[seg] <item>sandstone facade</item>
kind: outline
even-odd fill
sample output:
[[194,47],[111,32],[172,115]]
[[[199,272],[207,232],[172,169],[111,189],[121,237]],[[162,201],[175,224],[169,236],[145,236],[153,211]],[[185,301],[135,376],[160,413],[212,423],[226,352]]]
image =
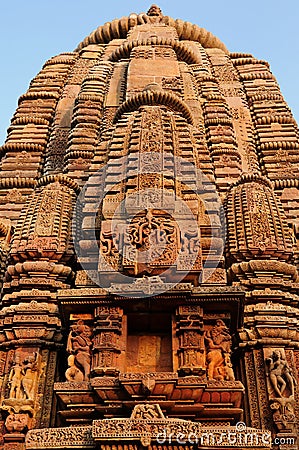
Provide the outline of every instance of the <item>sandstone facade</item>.
[[165,449],[222,448],[235,449],[298,448],[299,408],[298,372],[299,368],[298,246],[299,230],[299,130],[268,64],[249,54],[230,53],[220,40],[197,25],[169,18],[154,4],[146,14],[136,14],[104,24],[88,36],[75,51],[51,58],[31,83],[27,92],[21,96],[1,152],[0,191],[0,244],[2,303],[0,314],[0,386],[1,430],[0,446],[3,450],[97,448],[102,450]]

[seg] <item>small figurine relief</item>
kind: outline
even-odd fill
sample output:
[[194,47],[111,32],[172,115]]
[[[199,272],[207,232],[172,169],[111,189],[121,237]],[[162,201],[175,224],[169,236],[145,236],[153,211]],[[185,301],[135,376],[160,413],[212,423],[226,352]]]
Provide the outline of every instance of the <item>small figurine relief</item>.
[[[67,345],[67,351],[69,354],[74,356],[74,358],[68,359],[69,368],[67,370],[65,375],[68,381],[82,381],[78,379],[83,378],[84,382],[89,379],[90,372],[91,358],[91,352],[92,342],[90,338],[92,334],[91,328],[85,324],[83,320],[79,320],[71,326],[71,330],[69,334]],[[74,369],[78,368],[82,375],[82,376]]]
[[158,404],[139,404],[134,407],[131,417],[131,419],[136,420],[146,420],[161,419],[165,418],[160,407]]
[[9,398],[14,398],[19,399],[23,398],[21,381],[22,383],[22,372],[23,368],[20,360],[20,356],[16,354],[15,359],[15,360],[12,366],[9,374],[9,378],[8,380],[10,388]]
[[265,355],[266,369],[266,373],[268,380],[268,390],[270,403],[270,407],[273,412],[273,420],[279,432],[296,432],[296,428],[295,423],[296,421],[294,408],[295,406],[295,386],[297,385],[297,381],[285,357],[284,351],[281,349],[270,349],[270,356]]
[[15,414],[13,413],[6,417],[5,426],[6,430],[10,433],[21,433],[26,431],[28,426],[28,419],[29,419],[27,414]]
[[29,355],[23,362],[24,365],[23,370],[22,386],[25,396],[25,398],[29,399],[33,399],[34,390],[35,386],[37,371],[37,367],[36,354],[32,354],[34,355]]
[[34,398],[34,394],[37,378],[38,373],[37,358],[37,352],[32,354],[28,354],[21,362],[21,357],[16,353],[15,360],[10,371],[8,380],[10,388],[9,397],[10,399],[25,400],[23,399],[31,400]]
[[218,319],[213,327],[204,333],[204,337],[206,349],[206,358],[208,377],[209,380],[221,380],[234,381],[235,379],[230,358],[232,341],[229,330],[223,321],[224,320]]
[[297,383],[292,371],[287,362],[284,356],[280,350],[273,350],[273,351],[270,357],[266,358],[266,361],[268,369],[267,375],[268,375],[274,392],[278,398],[287,397],[294,397],[295,386]]

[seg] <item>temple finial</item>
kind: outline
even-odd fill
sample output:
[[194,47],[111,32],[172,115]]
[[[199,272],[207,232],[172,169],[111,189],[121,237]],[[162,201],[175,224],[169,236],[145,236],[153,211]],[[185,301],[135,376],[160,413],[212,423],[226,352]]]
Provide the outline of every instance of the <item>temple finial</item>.
[[160,7],[154,4],[152,4],[147,13],[148,16],[151,16],[162,17],[163,15],[161,10]]

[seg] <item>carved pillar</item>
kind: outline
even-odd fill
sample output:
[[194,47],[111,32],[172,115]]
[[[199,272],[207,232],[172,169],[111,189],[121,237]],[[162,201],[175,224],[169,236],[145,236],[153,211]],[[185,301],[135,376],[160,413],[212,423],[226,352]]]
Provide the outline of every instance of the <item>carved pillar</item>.
[[[298,346],[298,309],[281,303],[274,303],[269,300],[265,303],[259,302],[245,307],[245,318],[244,327],[240,334],[241,340],[240,346],[246,348],[245,357],[245,372],[248,395],[248,410],[252,426],[265,428],[273,430],[273,438],[285,442],[288,437],[290,445],[281,448],[295,449],[297,436],[296,422],[299,416],[298,403],[298,376],[296,372],[296,360],[292,347]],[[254,294],[248,294],[248,299],[254,298]],[[285,298],[281,297],[279,301],[283,302]]]
[[122,318],[123,312],[121,308],[112,306],[100,306],[96,308],[95,315],[94,342],[92,368],[92,373],[95,375],[106,375],[113,376],[119,374],[121,367],[121,360],[120,356],[121,352],[120,343],[120,338],[122,331]]
[[203,324],[203,309],[199,306],[193,306],[186,305],[178,307],[176,315],[177,330],[176,331],[179,341],[179,350],[178,348],[179,364],[178,370],[182,375],[201,374],[205,372],[204,351]]
[[0,406],[5,423],[4,448],[9,449],[13,445],[22,450],[26,429],[49,426],[52,409],[53,387],[55,377],[57,357],[56,353],[61,344],[61,325],[57,303],[56,291],[58,287],[66,287],[72,276],[73,249],[70,243],[72,207],[75,197],[75,182],[62,176],[49,176],[39,180],[38,186],[21,215],[19,226],[15,231],[9,255],[10,264],[7,268],[4,284],[3,308],[0,312],[0,347],[11,349],[6,356]]

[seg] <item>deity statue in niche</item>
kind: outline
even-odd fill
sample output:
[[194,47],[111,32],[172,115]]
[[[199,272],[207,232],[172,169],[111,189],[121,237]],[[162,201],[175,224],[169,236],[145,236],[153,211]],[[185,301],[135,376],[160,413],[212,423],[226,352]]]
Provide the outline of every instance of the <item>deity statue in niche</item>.
[[276,396],[280,398],[285,397],[294,397],[294,386],[296,385],[296,381],[291,369],[288,364],[281,351],[275,349],[270,357],[266,358],[266,362],[268,367],[268,375],[272,386]]
[[35,353],[31,354],[27,354],[21,361],[21,356],[18,354],[15,355],[15,359],[13,363],[10,371],[8,380],[10,388],[9,394],[9,398],[20,400],[29,399],[33,399],[36,382],[38,372],[37,355],[38,354]]
[[8,379],[10,387],[9,399],[10,398],[20,399],[23,398],[22,387],[22,377],[23,379],[22,370],[23,368],[21,363],[20,356],[16,354],[15,356],[15,360],[12,365],[9,375],[9,379]]
[[[68,353],[74,356],[74,360],[68,360],[70,366],[68,370],[67,368],[66,375],[67,379],[72,378],[72,373],[74,376],[74,368],[70,369],[74,366],[78,368],[81,372],[83,376],[83,380],[89,380],[91,357],[91,350],[92,344],[91,337],[92,333],[91,329],[88,325],[84,324],[84,320],[79,320],[71,326],[71,330],[68,337],[67,348]],[[80,377],[77,372],[76,377],[79,382]]]
[[28,355],[28,357],[24,359],[23,364],[24,364],[23,371],[22,385],[25,396],[25,398],[30,399],[34,398],[33,397],[34,390],[36,378],[37,369],[37,365],[36,354],[32,354],[34,355]]
[[232,381],[235,379],[230,358],[232,341],[228,328],[222,320],[218,319],[215,325],[210,329],[205,331],[204,336],[206,351],[206,358],[208,379],[213,380],[225,380]]
[[297,433],[296,428],[295,403],[295,386],[297,385],[297,381],[293,372],[286,359],[283,349],[269,349],[270,351],[269,356],[265,358],[266,368],[266,374],[268,378],[268,390],[270,403],[270,407],[273,412],[273,420],[279,432],[290,433]]

